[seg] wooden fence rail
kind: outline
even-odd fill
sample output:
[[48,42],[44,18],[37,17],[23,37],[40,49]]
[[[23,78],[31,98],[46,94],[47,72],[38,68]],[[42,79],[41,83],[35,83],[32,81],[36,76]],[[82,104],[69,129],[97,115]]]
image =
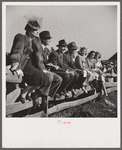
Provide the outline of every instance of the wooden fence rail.
[[[69,102],[65,102],[52,107],[48,109],[48,115],[54,113],[68,108],[77,106],[89,101],[96,98],[97,96],[98,98],[99,93],[95,93],[94,95],[89,96],[85,98],[79,99]],[[6,106],[6,115],[12,114],[26,109],[33,107],[33,102],[27,101],[25,102],[27,103],[21,104],[23,103],[19,102],[8,104]],[[110,87],[112,88],[108,88],[107,91],[109,93],[113,91],[116,91],[117,89],[117,83],[106,83],[106,87]],[[83,93],[83,91],[81,90],[77,90],[77,95],[79,95]],[[87,89],[89,91],[91,90],[90,86],[88,86]]]
[[[65,102],[52,107],[48,109],[48,115],[50,115],[54,113],[59,112],[66,109],[73,107],[78,106],[85,103],[89,101],[91,101],[96,98],[98,97],[99,93],[95,93],[95,94],[88,97],[84,98],[69,102]],[[42,117],[43,115],[42,111],[40,112],[26,116],[27,117]],[[113,92],[117,90],[117,87],[111,87],[113,88],[108,88],[107,91],[108,93]]]

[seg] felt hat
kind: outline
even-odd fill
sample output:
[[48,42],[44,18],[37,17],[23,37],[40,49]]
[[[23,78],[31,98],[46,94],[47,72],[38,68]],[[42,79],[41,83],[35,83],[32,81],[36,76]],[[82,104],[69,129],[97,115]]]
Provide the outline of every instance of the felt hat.
[[68,49],[71,50],[77,50],[78,47],[77,47],[75,42],[72,42],[68,44]]
[[49,31],[43,31],[39,33],[39,35],[40,39],[48,39],[52,38]]
[[25,30],[28,31],[32,30],[36,30],[40,29],[40,26],[38,22],[36,21],[38,20],[29,20],[26,26],[25,25]]
[[60,39],[58,46],[57,44],[58,47],[61,46],[63,47],[64,45],[64,47],[68,45],[67,44],[65,40],[63,38],[61,41]]

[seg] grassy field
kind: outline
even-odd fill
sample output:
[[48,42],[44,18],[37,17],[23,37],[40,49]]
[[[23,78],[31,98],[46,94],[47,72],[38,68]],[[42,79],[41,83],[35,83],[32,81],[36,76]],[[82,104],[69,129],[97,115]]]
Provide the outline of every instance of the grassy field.
[[[108,105],[109,104],[106,104],[104,100],[105,99],[104,95],[101,99],[96,99],[92,101],[86,103],[79,106],[64,110],[60,112],[54,113],[56,114],[49,115],[49,117],[117,117],[117,106],[116,108]],[[109,101],[113,103],[116,107],[117,105],[117,92],[111,92],[113,93],[109,93]]]
[[[117,117],[117,92],[113,92],[109,93],[109,101],[113,103],[116,107],[112,107],[105,103],[105,100],[104,102],[105,97],[104,96],[100,99],[98,98],[94,100],[88,102],[75,107],[74,107],[67,109],[64,110],[50,115],[47,117],[54,118],[58,118],[75,117],[73,118],[82,117]],[[36,109],[30,108],[16,113],[12,116],[15,117],[24,117],[28,116],[28,118],[31,114],[31,117],[41,117],[40,114],[41,113],[40,109]]]

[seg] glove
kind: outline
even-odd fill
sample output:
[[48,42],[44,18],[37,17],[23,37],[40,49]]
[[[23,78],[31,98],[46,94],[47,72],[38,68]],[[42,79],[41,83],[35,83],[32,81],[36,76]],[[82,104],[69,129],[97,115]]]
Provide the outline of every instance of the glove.
[[13,63],[10,70],[12,71],[16,70],[19,65],[19,62],[14,62],[16,63]]
[[15,72],[17,73],[18,77],[23,76],[25,75],[23,74],[22,70],[16,70]]

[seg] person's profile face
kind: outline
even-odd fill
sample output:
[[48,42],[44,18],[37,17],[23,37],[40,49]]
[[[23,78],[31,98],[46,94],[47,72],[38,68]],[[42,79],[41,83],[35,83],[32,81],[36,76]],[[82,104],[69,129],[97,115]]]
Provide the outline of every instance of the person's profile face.
[[38,30],[33,30],[29,31],[31,35],[31,36],[35,37],[39,37],[39,33]]
[[67,46],[60,46],[59,49],[61,53],[62,51],[62,53],[67,50]]
[[75,54],[75,50],[70,50],[70,54]]
[[51,41],[51,38],[47,38],[49,39],[44,39],[43,42],[45,45],[49,45]]
[[91,53],[90,55],[90,59],[94,59],[95,53]]
[[82,49],[80,53],[81,55],[82,56],[86,56],[87,55],[87,51],[88,50],[84,49],[83,50]]
[[97,61],[100,57],[100,55],[99,54],[95,54],[95,58]]

